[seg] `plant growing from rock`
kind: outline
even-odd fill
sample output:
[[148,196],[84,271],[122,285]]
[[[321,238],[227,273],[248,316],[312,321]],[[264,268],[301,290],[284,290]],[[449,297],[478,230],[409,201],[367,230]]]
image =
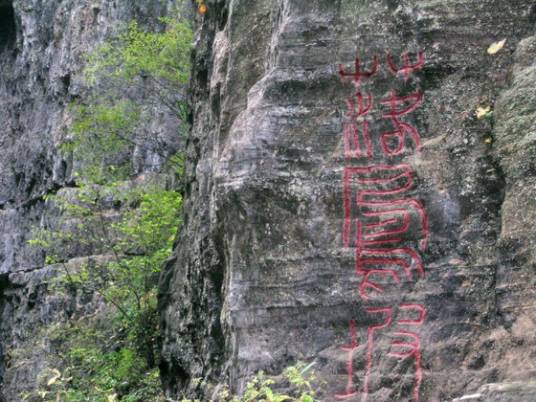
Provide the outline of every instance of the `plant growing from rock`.
[[[41,374],[41,389],[24,396],[25,400],[40,401],[115,401],[146,402],[159,400],[161,392],[157,366],[159,357],[156,342],[158,335],[158,316],[156,302],[156,287],[160,269],[171,252],[174,237],[180,224],[181,198],[175,181],[182,171],[182,154],[176,151],[180,132],[174,132],[172,141],[164,139],[147,129],[146,121],[154,110],[164,110],[178,122],[175,126],[183,131],[187,105],[185,98],[189,74],[192,33],[189,23],[178,14],[173,18],[160,19],[160,30],[147,31],[134,22],[91,54],[85,74],[89,92],[71,106],[71,121],[60,149],[74,161],[71,186],[45,198],[61,218],[43,222],[30,242],[44,251],[46,264],[54,264],[58,275],[49,282],[49,289],[78,301],[91,300],[85,312],[85,306],[79,306],[70,319],[44,334],[57,351],[61,362],[61,366],[45,369]],[[132,164],[133,154],[145,152],[158,157],[159,162],[148,170]]]
[[[313,363],[307,365],[299,361],[296,365],[288,367],[283,371],[282,375],[275,377],[269,377],[263,371],[259,372],[249,380],[242,395],[234,395],[226,385],[220,390],[216,394],[209,402],[319,402],[316,398],[317,393],[315,389],[317,382],[316,374],[312,371]],[[204,390],[205,395],[214,394],[214,389],[210,384],[206,384],[200,379],[197,384]],[[191,399],[183,398],[179,402],[201,402],[197,399]]]
[[[140,173],[142,168],[133,166],[132,158],[135,154],[146,153],[160,160],[154,170],[159,170],[176,161],[182,134],[188,130],[187,117],[188,111],[187,94],[190,69],[190,52],[193,36],[189,22],[181,16],[181,1],[177,1],[175,17],[160,18],[160,31],[146,31],[135,21],[126,26],[119,34],[97,48],[89,55],[85,75],[88,91],[86,95],[72,102],[70,108],[69,127],[64,136],[60,149],[73,155],[74,163],[74,175],[81,179],[99,183],[130,177],[134,173]],[[148,129],[148,121],[155,120],[163,116],[174,121],[171,125],[178,127],[178,133],[165,137]]]

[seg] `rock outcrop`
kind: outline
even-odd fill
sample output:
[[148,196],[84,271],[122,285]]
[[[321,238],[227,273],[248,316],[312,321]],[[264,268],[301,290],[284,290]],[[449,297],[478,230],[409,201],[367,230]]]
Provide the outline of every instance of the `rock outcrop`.
[[536,384],[533,382],[515,382],[511,383],[487,384],[479,389],[477,393],[455,399],[453,402],[483,402],[481,401],[490,402],[505,402],[528,401],[533,400],[536,393]]
[[[534,66],[536,6],[532,0],[433,1],[429,0],[209,0],[207,14],[199,18],[193,80],[193,128],[189,141],[184,225],[171,260],[161,279],[163,376],[167,394],[177,397],[182,390],[194,390],[199,378],[229,382],[237,390],[243,389],[246,378],[260,368],[274,374],[298,360],[313,362],[322,381],[321,401],[336,400],[336,394],[356,392],[352,400],[385,401],[443,401],[479,393],[490,400],[536,401],[535,389],[527,385],[512,399],[500,399],[501,387],[478,388],[489,383],[526,383],[535,377],[536,284],[534,248],[535,180],[534,160],[535,132]],[[398,262],[399,278],[371,278],[376,285],[359,292],[367,268],[356,273],[357,245],[345,237],[344,168],[395,165],[400,175],[390,181],[386,170],[367,171],[359,186],[347,187],[351,193],[376,183],[380,192],[402,179],[405,165],[415,174],[413,184],[405,196],[383,193],[391,206],[400,197],[417,201],[382,219],[377,209],[350,211],[352,237],[357,217],[371,218],[368,237],[383,240],[400,231],[402,237],[382,246],[391,249],[399,242],[397,260],[369,262],[369,269],[383,270]],[[351,72],[356,56],[361,58],[363,71],[371,70],[375,54],[379,56],[379,72],[361,80],[360,91],[372,94],[376,108],[369,116],[372,154],[358,159],[351,131],[345,147],[344,130],[352,127],[345,99],[358,100],[350,78],[340,81],[339,65]],[[406,95],[424,92],[423,104],[400,119],[407,125],[389,125],[385,115],[390,106],[400,108],[415,98],[387,102],[391,89]],[[413,64],[422,50],[425,66],[393,76],[386,53],[390,52],[398,67],[407,51]],[[403,151],[388,158],[378,139],[380,134],[394,129],[385,146],[393,150],[397,139],[408,137]],[[418,276],[417,256],[409,260],[401,250],[416,250],[423,261],[424,277]],[[372,312],[376,308],[393,309],[393,324],[387,327],[387,310]],[[428,218],[428,231],[418,219],[423,210]],[[420,152],[416,148],[415,132],[420,136]],[[363,131],[355,131],[364,145]],[[416,315],[402,316],[413,308]],[[428,234],[429,243],[419,249]]]

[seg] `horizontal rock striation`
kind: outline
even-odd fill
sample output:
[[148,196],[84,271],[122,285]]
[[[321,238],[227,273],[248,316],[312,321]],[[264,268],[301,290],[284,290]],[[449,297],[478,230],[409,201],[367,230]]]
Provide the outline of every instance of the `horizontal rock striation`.
[[[483,384],[534,380],[536,305],[533,247],[534,177],[532,156],[535,100],[533,88],[535,7],[531,0],[434,1],[288,0],[210,0],[207,14],[199,18],[194,69],[193,129],[189,139],[184,225],[173,255],[161,279],[163,378],[168,395],[175,397],[185,390],[196,390],[197,378],[228,382],[241,391],[248,376],[261,368],[273,374],[298,360],[313,362],[321,380],[321,400],[331,401],[348,386],[348,354],[340,346],[350,344],[350,322],[357,322],[352,379],[357,395],[351,400],[416,401],[416,359],[389,357],[389,334],[383,334],[371,356],[373,365],[367,368],[367,329],[376,323],[367,314],[367,308],[411,303],[426,307],[426,318],[419,330],[422,381],[417,393],[422,401],[444,401],[475,393]],[[415,177],[410,196],[421,201],[429,221],[429,244],[421,253],[426,277],[395,286],[366,303],[357,292],[363,278],[355,274],[355,250],[344,245],[343,230],[344,213],[343,174],[344,166],[382,163],[410,165]],[[388,97],[391,89],[407,93],[421,89],[424,94],[423,104],[404,119],[421,134],[420,152],[408,141],[408,151],[390,159],[375,157],[364,161],[345,158],[343,133],[347,109],[346,99],[356,91],[352,84],[339,79],[339,63],[350,71],[357,55],[363,62],[363,71],[370,69],[374,55],[382,56],[378,74],[361,86],[378,101]],[[399,64],[406,50],[414,57],[424,51],[425,63],[406,83],[404,74],[394,77],[384,56],[388,51]],[[423,234],[415,230],[403,239],[405,247],[416,247]],[[504,47],[492,55],[487,50],[491,44],[505,39]],[[531,401],[536,397],[524,390],[518,401]],[[376,122],[370,128],[374,134],[388,127]],[[369,381],[368,398],[364,396],[364,381]]]

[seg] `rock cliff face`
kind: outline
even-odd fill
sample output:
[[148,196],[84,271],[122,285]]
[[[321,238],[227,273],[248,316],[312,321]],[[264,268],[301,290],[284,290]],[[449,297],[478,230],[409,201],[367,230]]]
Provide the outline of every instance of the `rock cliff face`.
[[[185,222],[173,256],[161,278],[163,380],[170,397],[195,388],[199,377],[229,382],[240,391],[248,375],[262,368],[273,374],[297,360],[312,362],[322,381],[320,398],[326,402],[348,393],[349,400],[374,401],[459,401],[536,401],[534,382],[536,375],[536,285],[534,239],[536,180],[533,155],[536,148],[535,39],[536,3],[526,0],[405,0],[209,0],[207,14],[199,20],[193,76],[193,128],[188,145]],[[44,264],[44,255],[26,245],[32,228],[55,216],[43,195],[72,186],[71,162],[55,151],[68,121],[67,103],[84,93],[81,71],[84,55],[122,22],[138,17],[147,22],[167,12],[168,1],[0,0],[0,202],[0,400],[17,401],[21,392],[34,387],[38,371],[54,362],[55,346],[35,336],[41,329],[91,306],[96,300],[50,294],[46,285],[56,268]],[[366,106],[370,92],[374,107],[359,118],[348,113],[349,106],[359,112],[359,98],[351,77],[341,80],[339,68],[354,73],[356,55],[361,58],[363,71],[372,71],[376,54],[379,71],[361,79],[358,87]],[[424,66],[393,75],[387,53],[399,68],[407,50],[413,64],[424,51]],[[493,55],[486,52],[490,44],[506,39],[505,46]],[[141,171],[154,168],[149,155],[138,162]],[[400,110],[418,100],[422,90],[422,105],[404,114]],[[155,118],[147,127],[157,131],[167,125]],[[392,90],[406,99],[388,101]],[[402,116],[385,116],[393,106]],[[369,123],[370,144],[365,135],[365,119]],[[389,131],[383,149],[380,135]],[[361,191],[369,191],[367,198],[358,200]],[[355,137],[364,152],[360,157]],[[371,286],[360,288],[368,277]]]
[[[533,156],[536,145],[535,49],[536,4],[528,0],[421,0],[210,0],[197,34],[194,71],[193,128],[188,144],[185,222],[172,259],[161,279],[163,378],[169,396],[195,387],[197,377],[228,381],[240,390],[247,376],[261,368],[273,374],[297,360],[312,362],[323,381],[321,400],[333,401],[337,395],[363,401],[445,401],[468,395],[460,400],[536,401],[532,379],[536,378],[536,284],[534,242],[536,175]],[[339,65],[348,73],[355,72],[354,59],[360,56],[362,71],[373,72],[374,56],[378,56],[378,72],[359,81],[360,99],[350,77],[340,80]],[[396,76],[389,70],[402,67],[405,51],[417,68],[403,70]],[[486,52],[491,44],[506,39],[499,52]],[[371,93],[374,109],[364,112]],[[424,66],[418,66],[418,52],[424,52]],[[501,382],[514,384],[501,386],[480,386]],[[368,143],[363,121],[369,121]],[[359,156],[356,137],[364,154]]]
[[[69,118],[68,105],[85,91],[81,72],[88,52],[125,22],[137,18],[144,24],[155,24],[159,16],[165,15],[173,1],[161,0],[142,0],[134,2],[119,0],[88,1],[84,0],[0,0],[0,142],[2,151],[0,155],[0,397],[10,402],[20,400],[21,392],[35,388],[38,373],[45,367],[52,365],[57,352],[47,339],[39,338],[39,330],[61,320],[67,320],[72,314],[91,310],[92,299],[78,296],[50,294],[47,290],[47,280],[56,273],[54,265],[46,267],[42,253],[27,245],[32,229],[58,219],[57,213],[43,197],[47,194],[54,193],[75,185],[71,172],[73,161],[59,154],[56,148],[65,132]],[[147,129],[171,131],[164,112],[156,110],[154,120],[147,125]],[[151,155],[136,155],[141,171],[154,169]]]

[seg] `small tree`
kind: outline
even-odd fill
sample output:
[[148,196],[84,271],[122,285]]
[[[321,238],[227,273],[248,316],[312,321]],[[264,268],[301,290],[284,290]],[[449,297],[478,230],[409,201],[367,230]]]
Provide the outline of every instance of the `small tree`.
[[[71,105],[72,122],[61,146],[62,151],[74,153],[75,173],[79,180],[102,183],[128,177],[133,172],[132,155],[136,149],[147,151],[159,156],[164,163],[176,160],[177,141],[188,128],[186,123],[188,111],[187,94],[190,69],[191,48],[193,36],[190,23],[180,15],[180,3],[176,8],[174,18],[166,17],[159,20],[163,28],[161,32],[150,32],[143,30],[136,21],[129,24],[118,35],[102,45],[89,55],[85,76],[88,87],[88,94]],[[163,112],[176,121],[179,133],[170,141],[156,136],[147,130],[147,122],[154,118],[154,111]]]
[[[63,226],[41,231],[32,242],[44,247],[62,272],[51,285],[57,291],[99,295],[108,307],[99,312],[100,319],[88,317],[60,326],[47,335],[53,343],[61,343],[64,347],[62,376],[54,384],[54,392],[40,390],[44,400],[58,400],[58,395],[65,397],[64,401],[83,401],[82,395],[92,394],[91,401],[106,401],[111,394],[124,401],[150,401],[147,395],[157,395],[159,391],[158,371],[156,367],[159,358],[156,343],[158,332],[158,315],[156,307],[156,285],[161,266],[171,251],[174,235],[180,222],[181,197],[177,192],[160,188],[157,184],[145,184],[130,189],[93,186],[80,188],[68,203],[62,194],[52,200],[62,211],[63,221],[76,228],[76,233],[65,231]],[[80,241],[85,247],[102,253],[100,257],[88,256],[73,269],[64,259],[69,252],[66,246]],[[105,206],[111,204],[116,205],[118,213],[115,217]]]
[[[52,284],[54,290],[82,294],[97,294],[105,303],[97,318],[88,316],[57,326],[47,334],[53,342],[60,344],[63,367],[43,374],[43,389],[35,397],[45,401],[155,401],[159,395],[157,362],[159,358],[155,340],[158,334],[158,316],[156,308],[156,286],[160,268],[171,252],[174,236],[180,224],[181,197],[170,179],[182,172],[182,155],[162,139],[145,129],[152,109],[165,110],[177,123],[176,140],[185,127],[187,81],[189,76],[192,33],[189,23],[178,14],[172,18],[160,19],[160,30],[153,32],[144,30],[135,22],[130,23],[116,36],[98,48],[90,55],[85,73],[88,89],[87,95],[71,105],[71,123],[60,148],[63,153],[72,154],[74,187],[47,198],[47,203],[55,206],[62,219],[37,230],[31,243],[45,250],[47,263],[56,264],[61,273]],[[158,175],[140,174],[132,163],[132,155],[140,149],[159,155],[161,162]],[[72,258],[86,255],[77,261],[73,268]]]

